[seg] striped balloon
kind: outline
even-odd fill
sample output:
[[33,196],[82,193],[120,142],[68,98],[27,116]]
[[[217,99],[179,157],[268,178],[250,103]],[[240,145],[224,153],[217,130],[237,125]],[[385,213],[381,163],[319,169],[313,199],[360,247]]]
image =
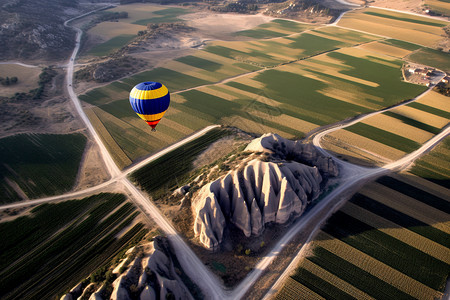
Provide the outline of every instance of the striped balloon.
[[133,109],[137,114],[141,118],[155,131],[155,127],[159,122],[168,108],[170,103],[170,95],[168,89],[163,84],[156,82],[143,82],[136,85],[131,91],[129,97],[130,103]]

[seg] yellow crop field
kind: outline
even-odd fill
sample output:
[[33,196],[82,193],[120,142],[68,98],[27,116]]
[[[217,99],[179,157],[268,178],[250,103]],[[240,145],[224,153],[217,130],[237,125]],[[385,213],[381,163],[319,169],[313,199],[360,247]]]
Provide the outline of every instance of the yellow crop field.
[[217,90],[218,89],[214,89],[209,86],[205,86],[207,87],[202,87],[197,89],[198,91],[212,95],[220,98],[226,100],[231,101],[236,99],[236,96],[232,95],[232,94]]
[[449,98],[445,96],[434,91],[431,91],[431,92],[420,98],[417,102],[423,104],[442,110],[448,112],[450,112]]
[[[337,88],[331,87],[320,91],[322,94],[339,100],[342,101],[355,104],[369,109],[373,109],[371,108],[374,107],[369,104],[363,103],[361,101],[361,95],[347,89],[348,90]],[[370,95],[365,95],[363,96],[367,97]]]
[[207,81],[212,81],[212,82],[216,81],[216,79],[211,73],[199,68],[194,67],[174,60],[172,60],[164,65],[164,68],[173,70],[174,71],[179,72],[197,79],[201,79]]
[[296,118],[283,114],[276,116],[266,113],[259,111],[251,111],[251,114],[256,117],[259,117],[263,119],[268,121],[277,123],[278,124],[301,132],[306,133],[312,130],[313,129],[318,127],[318,125],[309,122]]
[[438,116],[412,107],[405,105],[403,106],[402,106],[392,110],[395,113],[429,125],[438,128],[442,128],[448,124],[449,120],[443,117]]
[[276,300],[288,300],[292,299],[307,300],[326,300],[316,293],[307,288],[300,283],[289,277],[288,277],[281,290],[275,297]]
[[121,35],[131,35],[129,34],[135,35],[142,30],[146,30],[146,26],[131,24],[120,22],[102,22],[89,30],[89,34],[92,34],[100,36],[104,39],[108,40],[114,37]]
[[[125,11],[128,12],[128,19],[121,19],[120,22],[131,23],[135,22],[139,20],[151,18],[155,17],[159,17],[162,15],[153,14],[153,12],[158,11],[165,9],[166,8],[159,5],[154,5],[146,3],[147,4],[133,4],[121,5],[111,9],[107,10],[113,12],[121,12]],[[169,7],[171,6],[166,6]]]
[[381,160],[383,164],[389,162],[383,160],[378,157],[373,155],[369,155],[367,152],[359,151],[355,148],[351,148],[346,145],[343,145],[338,141],[334,138],[328,135],[321,141],[321,146],[328,151],[332,153],[337,157],[342,160],[352,163],[365,166],[367,165],[370,166],[377,165]]
[[438,292],[402,273],[349,245],[321,231],[314,244],[320,246],[374,276],[382,280],[404,292],[418,299],[433,299],[442,295]]
[[299,266],[307,270],[313,274],[326,281],[355,298],[358,299],[374,299],[374,298],[361,291],[350,284],[324,269],[317,265],[307,259],[303,259]]
[[387,234],[403,242],[448,264],[450,264],[450,249],[426,238],[420,235],[381,217],[354,204],[349,202],[344,205],[341,209],[343,212]]
[[90,121],[104,142],[106,147],[116,163],[119,169],[122,169],[127,166],[131,164],[132,162],[122,149],[118,145],[105,127],[97,115],[95,111],[100,110],[97,108],[85,108],[84,110]]
[[448,3],[448,2],[440,0],[425,0],[424,3],[424,5],[430,9],[432,11],[449,16],[450,14],[450,7]]
[[248,86],[257,88],[262,89],[264,88],[264,84],[260,82],[253,79],[253,77],[256,75],[255,74],[251,75],[245,76],[239,78],[233,81],[241,83]]
[[345,145],[347,149],[355,148],[360,151],[379,158],[387,160],[397,160],[404,156],[405,152],[399,150],[381,143],[377,142],[373,140],[354,133],[348,131],[344,129],[342,130],[338,130],[330,134],[333,137],[338,140]]
[[378,40],[381,38],[379,37],[374,35],[362,33],[358,33],[357,37],[354,37],[355,31],[346,29],[345,28],[341,28],[337,26],[327,26],[316,29],[313,34],[319,33],[326,34],[325,37],[334,39],[339,41],[348,42],[358,42],[360,38],[371,40]]
[[[407,14],[393,13],[383,10],[370,8],[349,13],[344,16],[340,21],[338,25],[344,27],[363,31],[383,36],[420,44],[426,46],[433,47],[438,41],[442,39],[443,29],[440,27],[432,26],[419,23],[430,21],[430,19],[412,16]],[[383,17],[366,14],[366,12],[384,15],[388,15],[391,17]],[[415,20],[418,22],[402,21],[400,18]],[[445,25],[448,23],[433,20],[434,23],[441,23]]]
[[[449,216],[445,213],[421,202],[396,191],[388,188],[383,185],[376,183],[372,183],[370,189],[363,189],[360,193],[392,208],[408,215],[431,226],[436,228],[450,235],[450,221]],[[389,194],[389,198],[385,196]]]
[[1,86],[0,92],[0,96],[6,96],[8,97],[13,95],[17,92],[27,92],[38,87],[38,83],[40,72],[41,74],[42,69],[38,67],[29,67],[23,66],[16,64],[0,64],[0,77],[6,78],[17,77],[18,79],[17,83],[13,85],[7,86]]
[[378,42],[373,42],[365,44],[364,44],[357,47],[367,51],[374,52],[380,54],[391,56],[393,56],[397,58],[403,58],[408,55],[412,53],[412,51],[406,50],[401,48],[386,44]]
[[226,117],[222,118],[222,124],[230,126],[235,126],[239,123],[239,128],[245,128],[249,132],[253,132],[259,134],[263,134],[268,132],[275,133],[287,138],[293,138],[293,135],[280,130],[258,122],[251,120],[252,115],[251,117],[249,113],[248,119],[240,116]]
[[430,139],[434,136],[432,133],[404,123],[400,120],[389,116],[384,114],[378,114],[376,115],[362,120],[362,123],[367,124],[380,129],[384,130],[420,143],[423,143]]

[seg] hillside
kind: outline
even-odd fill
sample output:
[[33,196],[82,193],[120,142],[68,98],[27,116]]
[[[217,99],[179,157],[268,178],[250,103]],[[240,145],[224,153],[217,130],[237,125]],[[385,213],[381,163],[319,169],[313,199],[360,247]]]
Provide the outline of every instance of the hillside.
[[94,3],[85,3],[81,4],[76,0],[64,0],[56,1],[42,0],[38,1],[26,0],[16,0],[12,1],[4,0],[0,0],[0,43],[2,46],[0,49],[0,60],[14,60],[18,59],[22,60],[41,59],[55,61],[67,58],[75,45],[75,31],[69,28],[64,26],[64,22],[69,19],[88,11],[92,10],[99,6]]

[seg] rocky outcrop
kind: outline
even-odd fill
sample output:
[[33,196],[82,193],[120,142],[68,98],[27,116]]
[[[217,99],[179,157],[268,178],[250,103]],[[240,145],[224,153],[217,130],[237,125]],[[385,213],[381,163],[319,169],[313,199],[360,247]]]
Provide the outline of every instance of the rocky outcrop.
[[192,201],[192,208],[194,215],[194,232],[204,246],[209,249],[217,249],[223,240],[224,230],[228,223],[232,224],[243,232],[246,237],[262,235],[266,223],[273,222],[279,224],[285,223],[292,217],[299,217],[311,201],[317,198],[320,193],[320,185],[323,178],[337,176],[339,172],[338,167],[331,157],[327,157],[322,154],[311,144],[304,144],[299,141],[287,140],[276,134],[266,134],[249,143],[244,151],[269,154],[263,155],[264,159],[274,161],[270,162],[255,159],[251,160],[238,170],[231,171],[224,176],[202,187]]
[[[104,285],[94,293],[90,295],[90,300],[111,299],[119,300],[134,299],[148,300],[161,299],[193,299],[188,290],[176,272],[172,258],[170,247],[167,239],[159,236],[154,238],[153,242],[142,246],[140,253],[128,266],[127,270],[117,277],[113,284],[113,290],[110,296],[105,298],[106,293]],[[76,299],[70,292],[60,299]],[[135,251],[129,251],[128,254]],[[80,290],[78,294],[82,294]]]
[[224,229],[228,221],[244,232],[244,236],[259,235],[263,232],[265,224],[272,222],[283,224],[292,216],[300,216],[309,202],[313,200],[319,195],[322,178],[317,168],[304,165],[297,162],[285,162],[281,163],[265,162],[255,159],[240,170],[231,171],[223,177],[204,186],[198,193],[191,204],[195,214],[194,231],[204,246],[210,249],[217,249],[223,238]]
[[314,145],[310,144],[304,144],[299,141],[294,141],[283,138],[276,134],[263,134],[260,138],[255,139],[246,147],[245,151],[264,152],[268,152],[279,158],[284,159],[292,160],[308,164],[309,165],[316,166],[319,170],[321,174],[328,176],[337,176],[339,173],[338,165],[336,163],[331,157],[327,157],[320,153]]

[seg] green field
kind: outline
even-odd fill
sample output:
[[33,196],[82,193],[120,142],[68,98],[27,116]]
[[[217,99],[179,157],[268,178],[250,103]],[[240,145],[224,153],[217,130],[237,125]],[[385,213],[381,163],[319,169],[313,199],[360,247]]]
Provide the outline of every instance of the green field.
[[245,36],[257,39],[266,39],[285,36],[296,33],[299,33],[308,29],[312,27],[312,25],[306,24],[300,24],[292,21],[280,19],[277,19],[267,23],[262,24],[253,29],[246,30],[240,31],[235,33],[236,35]]
[[17,218],[12,221],[0,223],[0,233],[3,238],[0,248],[0,298],[5,299],[58,299],[64,293],[86,278],[98,268],[111,260],[123,249],[131,246],[144,237],[148,230],[141,223],[133,224],[134,220],[138,214],[132,204],[125,201],[125,196],[120,194],[100,194],[83,199],[67,201],[55,204],[44,204],[33,209],[30,215]]
[[175,60],[194,67],[206,70],[207,71],[214,72],[218,70],[223,67],[223,65],[213,61],[194,56],[184,56]]
[[437,22],[427,21],[423,19],[411,18],[406,17],[398,15],[392,15],[371,11],[366,11],[363,13],[370,15],[391,19],[402,21],[415,23],[420,24],[437,27],[445,27],[446,25],[445,23],[441,22]]
[[380,129],[379,128],[362,123],[358,123],[345,129],[349,131],[360,135],[394,148],[398,149],[407,153],[412,152],[417,149],[422,145],[414,141],[399,135]]
[[[279,292],[276,299],[292,299],[296,283],[304,294],[312,293],[328,299],[360,299],[370,297],[377,299],[435,299],[441,297],[450,271],[448,256],[450,252],[449,236],[445,223],[449,221],[443,216],[448,216],[448,200],[440,199],[424,189],[433,190],[433,185],[422,179],[412,179],[406,174],[395,178],[391,177],[382,177],[375,183],[369,183],[337,212],[332,215],[312,243],[311,249],[290,277],[296,282],[291,282]],[[404,196],[402,200],[387,191],[393,187]],[[431,207],[442,210],[434,215],[428,214]],[[419,180],[421,188],[411,186]],[[375,227],[368,224],[380,224]]]
[[146,25],[150,23],[163,23],[178,22],[183,21],[177,17],[181,15],[186,14],[190,12],[188,9],[180,8],[165,8],[167,9],[163,9],[155,11],[151,14],[155,15],[157,15],[150,18],[137,20],[138,21],[133,22],[133,24],[142,25]]
[[92,48],[88,53],[88,54],[98,56],[104,56],[108,55],[114,51],[117,50],[126,45],[134,38],[137,36],[135,35],[123,34],[116,37],[114,37],[107,41]]
[[448,175],[450,172],[450,166],[448,162],[448,158],[450,154],[450,138],[446,138],[437,148],[427,155],[419,160],[415,162],[415,165],[410,172],[416,175],[425,178],[430,181],[440,185],[450,190],[450,180]]
[[178,148],[161,157],[135,172],[130,175],[131,180],[156,199],[177,188],[184,185],[189,177],[193,167],[192,163],[200,153],[206,149],[213,142],[231,133],[227,130],[219,129],[213,129],[197,139]]
[[409,117],[393,112],[386,112],[382,114],[398,119],[398,120],[402,121],[402,123],[407,124],[412,126],[429,132],[433,134],[438,134],[441,130],[441,129],[419,121]]
[[414,62],[426,65],[437,68],[445,72],[450,72],[450,63],[449,54],[441,51],[428,48],[423,48],[413,53],[407,57],[408,60]]
[[26,197],[31,198],[35,198],[63,193],[71,189],[75,181],[78,171],[79,166],[86,144],[86,137],[81,134],[55,135],[46,134],[21,134],[5,138],[0,140],[0,173],[2,178],[1,183],[1,203],[11,202],[20,200]]

